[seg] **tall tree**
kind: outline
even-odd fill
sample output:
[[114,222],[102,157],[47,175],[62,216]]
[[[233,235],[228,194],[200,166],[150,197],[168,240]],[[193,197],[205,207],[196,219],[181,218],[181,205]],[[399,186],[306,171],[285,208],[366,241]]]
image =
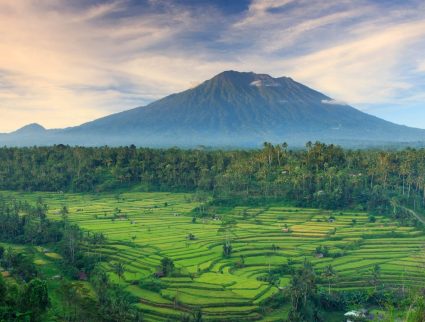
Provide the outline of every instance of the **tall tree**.
[[331,265],[327,265],[322,273],[322,276],[327,279],[328,283],[328,293],[330,296],[331,290],[331,283],[334,278],[335,278],[336,274],[336,273],[332,265],[330,264]]
[[114,271],[118,277],[119,278],[119,282],[121,282],[122,277],[123,278],[125,271],[125,267],[123,263],[122,262],[118,262],[113,265],[113,267]]

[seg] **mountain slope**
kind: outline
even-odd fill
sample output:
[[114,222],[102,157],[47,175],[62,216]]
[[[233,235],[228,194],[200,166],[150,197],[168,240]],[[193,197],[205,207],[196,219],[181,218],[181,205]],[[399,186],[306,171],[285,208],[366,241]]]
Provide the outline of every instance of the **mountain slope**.
[[334,101],[330,98],[287,77],[273,78],[269,75],[226,71],[192,89],[165,97],[146,106],[115,114],[72,128],[47,133],[44,137],[45,142],[93,145],[106,144],[112,145],[129,144],[156,146],[171,146],[175,145],[192,146],[200,144],[215,146],[255,146],[264,141],[286,142],[296,145],[304,144],[308,140],[319,140],[338,143],[355,144],[361,142],[377,143],[382,142],[425,141],[425,130],[414,129],[394,124],[364,113],[352,107]]
[[12,132],[13,134],[26,135],[30,135],[39,134],[45,132],[46,130],[44,127],[36,123],[31,123],[33,124],[29,124],[19,129],[14,132]]

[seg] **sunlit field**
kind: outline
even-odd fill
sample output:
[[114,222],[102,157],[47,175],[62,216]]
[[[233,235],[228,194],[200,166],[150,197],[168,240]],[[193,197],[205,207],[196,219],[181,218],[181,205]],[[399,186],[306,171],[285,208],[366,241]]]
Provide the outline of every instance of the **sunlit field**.
[[[105,260],[102,264],[109,273],[110,277],[140,299],[139,307],[144,311],[146,320],[159,321],[178,318],[183,314],[197,308],[201,309],[204,317],[209,320],[263,320],[268,314],[261,309],[261,304],[273,295],[288,286],[291,274],[284,275],[273,285],[265,279],[270,272],[285,264],[299,266],[306,258],[313,263],[316,272],[319,276],[330,263],[337,273],[332,280],[322,279],[323,289],[346,290],[372,288],[371,279],[372,269],[376,264],[380,265],[382,283],[388,286],[393,285],[411,287],[425,286],[423,247],[425,243],[425,234],[413,227],[405,227],[387,218],[379,216],[370,217],[367,213],[343,211],[332,212],[314,209],[301,209],[277,205],[255,208],[248,207],[216,208],[215,213],[201,218],[196,208],[201,204],[190,194],[163,193],[82,194],[2,192],[33,203],[40,196],[49,206],[48,217],[60,219],[59,210],[66,205],[69,210],[69,221],[77,224],[87,233],[102,232],[108,240],[105,245],[91,248],[86,251],[100,253]],[[164,257],[172,258],[176,268],[173,277],[162,277],[163,287],[158,292],[141,288],[139,281],[152,276],[159,271],[160,260]],[[113,265],[119,262],[124,264],[125,271],[122,279],[114,273]],[[223,257],[223,246],[227,242],[233,247],[230,257]],[[49,264],[40,260],[37,265]],[[327,251],[317,250],[320,246]]]

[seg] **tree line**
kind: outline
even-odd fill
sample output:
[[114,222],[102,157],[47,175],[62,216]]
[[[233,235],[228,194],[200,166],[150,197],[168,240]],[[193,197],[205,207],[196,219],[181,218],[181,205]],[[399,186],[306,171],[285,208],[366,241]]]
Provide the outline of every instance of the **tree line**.
[[170,149],[160,149],[138,148],[134,146],[114,148],[108,147],[89,148],[64,146],[21,148],[0,148],[0,189],[7,190],[71,192],[95,192],[110,191],[135,185],[143,191],[205,191],[214,195],[216,202],[257,202],[274,200],[287,201],[299,206],[307,206],[332,209],[343,208],[354,208],[380,213],[392,213],[407,221],[417,222],[410,211],[419,212],[425,208],[425,150],[408,148],[403,150],[346,150],[338,146],[308,142],[305,149],[292,150],[285,144],[264,143],[263,148],[255,150],[215,150],[199,149],[187,150],[174,148]]

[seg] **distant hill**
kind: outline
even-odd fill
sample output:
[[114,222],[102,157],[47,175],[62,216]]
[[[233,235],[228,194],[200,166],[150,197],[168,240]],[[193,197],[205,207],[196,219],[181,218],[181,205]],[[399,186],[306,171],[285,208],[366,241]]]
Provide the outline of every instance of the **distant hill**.
[[11,145],[43,145],[57,143],[76,145],[111,145],[176,146],[191,147],[199,145],[226,147],[255,147],[265,141],[276,142],[287,142],[293,146],[304,145],[306,141],[321,141],[349,146],[360,146],[379,145],[404,142],[425,142],[425,130],[411,128],[388,122],[360,111],[301,84],[287,77],[274,78],[268,75],[233,71],[226,71],[192,89],[165,97],[146,106],[111,115],[79,126],[60,130],[46,131],[40,126],[32,124],[13,133],[0,136],[0,143]]

